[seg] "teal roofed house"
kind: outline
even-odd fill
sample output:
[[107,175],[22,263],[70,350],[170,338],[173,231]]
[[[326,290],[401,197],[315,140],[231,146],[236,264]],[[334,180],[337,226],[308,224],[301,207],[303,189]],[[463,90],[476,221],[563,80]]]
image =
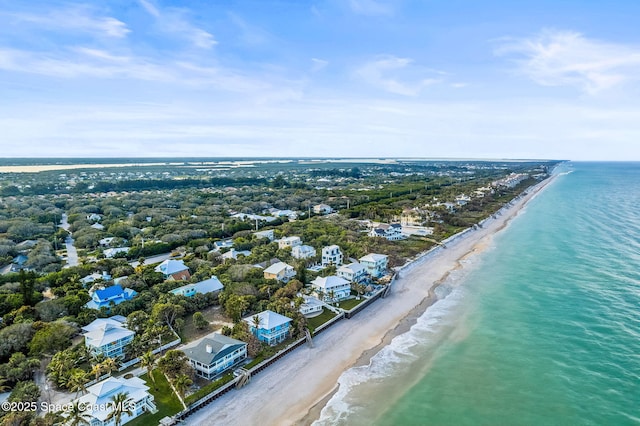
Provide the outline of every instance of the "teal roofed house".
[[285,340],[289,334],[290,325],[292,319],[269,310],[267,310],[255,315],[243,319],[249,326],[251,332],[261,341],[273,346]]
[[188,297],[192,297],[196,294],[206,294],[221,291],[224,287],[223,285],[216,276],[212,276],[211,278],[197,283],[189,284],[179,287],[170,291],[171,294],[178,295]]

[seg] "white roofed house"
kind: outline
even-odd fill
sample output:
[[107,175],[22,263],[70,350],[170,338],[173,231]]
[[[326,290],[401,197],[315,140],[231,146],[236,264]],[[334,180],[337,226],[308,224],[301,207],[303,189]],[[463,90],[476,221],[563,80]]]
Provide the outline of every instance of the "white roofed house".
[[124,357],[125,347],[132,342],[135,334],[134,332],[126,328],[124,324],[126,318],[117,316],[109,318],[99,318],[82,328],[86,346],[91,355],[102,354],[106,357],[113,358]]
[[216,276],[212,276],[211,278],[206,280],[195,283],[185,285],[169,291],[175,295],[188,297],[192,297],[196,294],[206,294],[221,291],[224,287],[223,285]]
[[318,204],[313,206],[313,212],[316,214],[322,214],[320,215],[328,214],[332,213],[333,209],[329,205],[325,204]]
[[[153,396],[148,392],[149,388],[143,380],[137,377],[127,379],[119,377],[110,377],[105,380],[99,382],[87,388],[87,393],[71,402],[86,408],[85,414],[90,417],[86,419],[90,426],[111,426],[115,425],[115,419],[111,417],[115,407],[113,400],[118,394],[122,394],[126,395],[126,408],[131,410],[131,414],[123,413],[121,418],[120,425],[123,425],[146,412],[157,412]],[[63,413],[63,416],[68,416],[68,414]]]
[[213,378],[243,361],[247,356],[247,343],[216,333],[212,333],[188,345],[181,349],[189,359],[190,364],[195,370],[197,375],[208,380],[214,379]]
[[344,265],[337,269],[337,274],[338,276],[347,280],[353,283],[359,283],[365,280],[367,275],[367,271],[366,267],[359,263],[355,262],[347,265]]
[[323,312],[323,302],[316,298],[311,296],[303,295],[304,303],[301,304],[299,310],[305,317],[310,318],[317,316]]
[[256,315],[244,318],[243,320],[248,324],[251,332],[261,341],[273,346],[285,340],[288,336],[290,327],[291,319],[285,316],[281,315],[269,310],[266,310]]
[[367,272],[371,277],[375,278],[379,278],[385,275],[387,271],[388,259],[387,255],[371,253],[359,259],[359,262],[366,268]]
[[316,256],[316,250],[312,246],[306,245],[299,245],[293,247],[291,251],[292,258],[300,259],[304,259]]
[[252,233],[259,239],[264,238],[270,239],[268,240],[272,241],[274,240],[274,231],[275,230],[272,229],[268,230],[260,231]]
[[278,281],[286,282],[295,276],[296,272],[292,266],[287,264],[283,262],[278,262],[268,267],[263,271],[263,275],[265,279],[274,279]]
[[345,279],[337,276],[329,276],[327,277],[318,277],[311,282],[311,285],[315,292],[326,302],[333,302],[343,300],[350,296],[351,288],[351,283]]
[[278,241],[279,248],[282,249],[298,246],[302,244],[302,240],[297,236],[292,236],[288,237],[285,237],[279,240]]
[[322,248],[321,264],[324,266],[333,265],[340,266],[343,261],[343,255],[339,246],[335,245],[327,246]]
[[394,241],[404,239],[408,237],[402,233],[402,225],[399,223],[394,223],[392,224],[380,224],[370,230],[368,235],[371,237],[379,237],[384,238],[390,241]]

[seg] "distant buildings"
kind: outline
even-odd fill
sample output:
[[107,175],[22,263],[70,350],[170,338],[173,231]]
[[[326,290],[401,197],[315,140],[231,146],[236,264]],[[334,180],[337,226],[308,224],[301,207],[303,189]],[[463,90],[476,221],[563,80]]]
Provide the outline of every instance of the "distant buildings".
[[269,310],[266,310],[254,316],[248,317],[243,319],[249,326],[251,332],[261,341],[273,346],[285,340],[288,336],[290,327],[291,319],[285,316],[281,315]]
[[171,294],[178,295],[188,297],[192,297],[196,294],[205,294],[217,292],[221,291],[224,287],[223,285],[216,276],[212,276],[211,278],[197,283],[189,284],[179,287],[170,291]]
[[316,254],[316,250],[312,246],[306,245],[299,245],[293,247],[291,251],[292,258],[300,259],[304,259],[314,257]]
[[288,237],[285,237],[277,241],[280,249],[284,249],[297,246],[302,245],[302,240],[297,236],[292,236]]
[[188,345],[181,349],[187,356],[191,365],[195,370],[197,375],[208,380],[214,379],[213,378],[243,361],[247,356],[247,343],[216,333],[212,333]]
[[330,245],[332,246],[327,246],[322,248],[322,252],[321,261],[322,266],[334,265],[339,266],[343,263],[343,255],[341,251],[339,246],[335,245]]
[[324,214],[329,214],[333,212],[333,210],[330,205],[324,204],[318,204],[313,206],[313,211],[315,214],[326,215]]
[[252,233],[259,239],[264,238],[270,239],[268,240],[273,241],[275,237],[274,236],[274,231],[275,230],[272,229],[268,230],[260,231]]
[[117,255],[121,253],[125,253],[124,254],[128,253],[130,248],[128,247],[119,247],[115,248],[109,248],[104,250],[103,253],[104,254],[106,258],[112,258]]
[[96,355],[100,354],[110,358],[120,358],[125,356],[125,348],[133,341],[135,333],[124,326],[126,318],[119,316],[115,316],[110,318],[99,318],[82,328],[85,341],[85,345],[91,355]]
[[402,225],[399,223],[394,223],[392,224],[380,224],[376,227],[371,229],[368,235],[371,237],[379,237],[384,238],[388,240],[393,241],[399,240],[407,238],[402,232]]
[[108,310],[111,304],[117,305],[125,301],[130,300],[138,293],[129,288],[124,289],[119,285],[114,285],[103,289],[95,290],[92,295],[90,292],[91,300],[84,305],[90,309],[95,309],[99,310],[104,307]]
[[184,264],[182,260],[167,259],[161,263],[157,266],[154,271],[162,273],[166,280],[186,280],[190,279],[190,272],[188,267]]
[[296,273],[293,267],[283,262],[278,262],[268,267],[263,271],[263,275],[265,279],[274,279],[278,281],[286,282],[295,276]]

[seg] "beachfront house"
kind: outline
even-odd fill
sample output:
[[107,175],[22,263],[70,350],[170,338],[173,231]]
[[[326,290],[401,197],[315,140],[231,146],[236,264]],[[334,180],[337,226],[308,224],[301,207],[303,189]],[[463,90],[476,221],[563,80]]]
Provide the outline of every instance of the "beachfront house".
[[316,256],[316,250],[312,246],[306,245],[301,245],[292,247],[291,254],[293,258],[299,259],[303,259],[310,258]]
[[387,270],[388,260],[388,255],[371,253],[359,259],[359,262],[366,268],[367,272],[371,277],[375,278],[379,278],[385,275]]
[[327,277],[317,277],[311,282],[311,286],[320,299],[326,302],[333,302],[343,300],[350,296],[351,288],[351,283],[345,279],[337,276],[329,276]]
[[302,295],[304,302],[300,305],[299,312],[307,318],[311,318],[317,316],[323,312],[323,303],[318,299],[312,296]]
[[338,276],[347,280],[353,283],[359,283],[365,280],[367,276],[367,270],[365,266],[358,262],[354,262],[347,265],[342,265],[337,271]]
[[192,297],[196,294],[207,294],[211,293],[220,292],[224,287],[223,285],[216,276],[212,276],[211,278],[206,280],[195,283],[185,285],[172,290],[169,292],[175,295],[183,296],[188,297]]
[[339,246],[335,245],[329,245],[331,246],[326,246],[322,248],[322,252],[321,261],[322,266],[334,265],[339,266],[343,263],[343,255]]
[[182,260],[167,259],[156,266],[155,271],[163,274],[165,280],[186,280],[190,279],[190,272],[188,267],[184,264]]
[[[84,414],[86,415],[85,421],[91,426],[115,426],[114,418],[108,418],[114,409],[114,405],[111,398],[118,394],[124,394],[128,397],[127,408],[131,409],[131,414],[123,413],[119,425],[123,425],[146,412],[156,413],[157,409],[154,402],[154,397],[148,392],[149,388],[141,378],[133,377],[128,379],[120,377],[110,377],[105,380],[99,382],[91,386],[86,389],[86,394],[71,402],[85,408]],[[69,415],[68,413],[62,413],[65,417]]]
[[291,319],[285,316],[281,315],[269,310],[267,310],[255,315],[243,319],[249,326],[251,333],[255,335],[259,340],[273,346],[285,340],[289,334]]
[[287,282],[295,276],[296,272],[292,266],[287,264],[283,262],[278,262],[266,268],[263,272],[264,279],[274,279],[283,282]]
[[402,233],[402,225],[399,223],[394,223],[390,224],[380,224],[370,230],[368,235],[371,237],[377,237],[384,238],[390,241],[395,241],[407,238],[407,236]]
[[302,244],[302,240],[297,236],[292,236],[288,237],[285,237],[279,240],[278,239],[278,243],[279,249],[283,249],[290,248],[301,245]]
[[99,310],[104,307],[108,311],[111,305],[112,304],[117,305],[125,301],[130,300],[138,293],[134,290],[129,288],[124,289],[119,285],[115,285],[101,289],[90,292],[91,300],[84,306],[90,309],[94,309]]
[[125,354],[125,348],[133,341],[135,333],[127,328],[125,325],[126,318],[122,316],[114,316],[109,318],[99,318],[82,328],[86,348],[91,355],[96,355],[101,354],[109,358],[122,358]]
[[191,365],[195,370],[197,375],[206,379],[211,380],[225,371],[241,363],[247,356],[247,343],[223,335],[218,333],[212,333],[194,342],[187,345],[181,349],[187,356]]

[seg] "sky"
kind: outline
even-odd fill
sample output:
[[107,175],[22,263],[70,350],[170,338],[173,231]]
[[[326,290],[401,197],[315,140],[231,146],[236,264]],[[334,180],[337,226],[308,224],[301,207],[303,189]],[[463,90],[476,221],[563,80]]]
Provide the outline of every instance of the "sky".
[[457,0],[105,0],[90,2],[46,0],[0,0],[0,157],[387,157],[516,158],[593,160],[640,160],[640,3],[636,0],[493,1]]

